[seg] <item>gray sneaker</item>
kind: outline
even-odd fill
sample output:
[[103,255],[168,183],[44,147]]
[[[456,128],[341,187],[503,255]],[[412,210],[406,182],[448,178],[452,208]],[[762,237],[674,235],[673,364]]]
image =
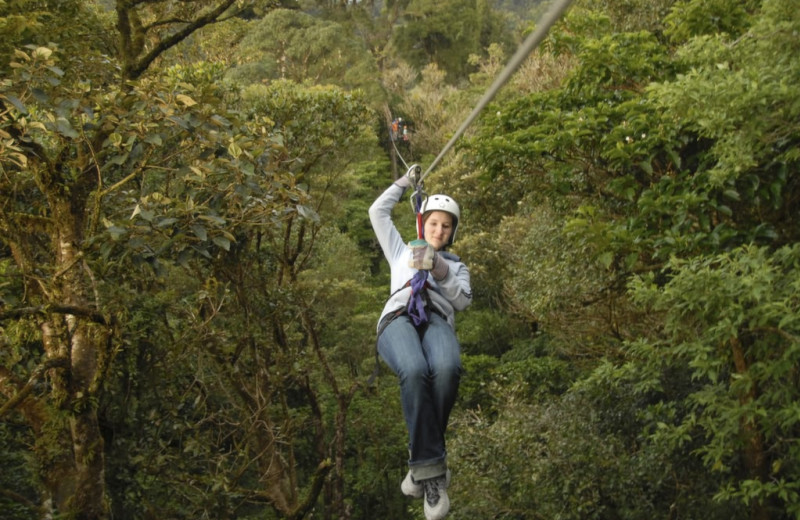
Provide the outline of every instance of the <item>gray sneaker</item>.
[[[422,498],[424,494],[423,486],[421,482],[413,480],[410,469],[401,484],[401,490],[404,495],[414,498]],[[451,477],[451,473],[449,469],[446,472],[445,486],[449,488]]]
[[401,484],[401,490],[404,495],[414,498],[422,498],[424,493],[422,484],[414,480],[411,474],[410,469]]
[[450,503],[447,491],[447,480],[445,475],[421,481],[424,492],[424,513],[427,520],[440,520],[444,518],[449,511]]

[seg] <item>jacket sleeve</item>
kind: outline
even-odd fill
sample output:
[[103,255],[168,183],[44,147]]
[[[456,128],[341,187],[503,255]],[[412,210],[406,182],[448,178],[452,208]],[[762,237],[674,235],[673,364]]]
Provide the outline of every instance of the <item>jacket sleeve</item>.
[[467,308],[472,302],[472,295],[469,270],[465,264],[458,260],[454,260],[446,259],[449,263],[449,269],[447,275],[441,280],[437,281],[440,294],[445,297],[456,311],[461,311]]
[[394,260],[405,254],[406,250],[406,245],[391,219],[392,210],[404,193],[406,188],[396,183],[392,183],[372,204],[369,209],[369,215],[371,224],[384,255],[392,266]]

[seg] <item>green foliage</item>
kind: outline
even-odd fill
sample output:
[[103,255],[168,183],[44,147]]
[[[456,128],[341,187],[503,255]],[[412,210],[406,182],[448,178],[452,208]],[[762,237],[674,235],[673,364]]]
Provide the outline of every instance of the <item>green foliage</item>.
[[402,414],[396,377],[387,370],[384,365],[382,370],[383,376],[377,379],[374,389],[356,396],[352,405],[346,476],[348,493],[353,507],[353,518],[367,518],[380,517],[401,519],[414,518],[407,513],[408,501],[399,491],[399,485],[407,471],[408,452],[406,448],[408,436]]
[[[373,116],[364,93],[359,91],[349,93],[339,87],[327,86],[303,86],[291,80],[277,80],[267,86],[251,85],[243,91],[243,103],[253,117],[267,115],[273,126],[267,129],[281,135],[285,146],[304,159],[290,166],[292,170],[305,173],[311,171],[330,176],[337,174],[337,170],[350,163],[370,158],[371,146],[374,141],[371,124]],[[352,155],[343,156],[337,153],[342,150],[352,150]]]
[[[311,489],[317,466],[327,458],[328,424],[342,424],[346,408],[330,415],[315,407],[330,390],[336,396],[336,377],[342,377],[344,390],[353,373],[327,371],[324,347],[336,363],[357,366],[366,354],[355,347],[366,342],[373,318],[363,300],[370,290],[355,282],[365,278],[349,243],[322,242],[331,253],[341,250],[347,265],[310,261],[322,214],[333,222],[345,187],[346,163],[370,156],[369,113],[358,95],[331,89],[307,90],[278,85],[268,93],[275,105],[264,104],[246,116],[229,109],[225,102],[240,102],[236,91],[217,81],[221,68],[202,64],[171,69],[166,75],[107,89],[90,88],[99,70],[59,69],[52,50],[39,48],[20,56],[15,76],[3,82],[3,92],[10,108],[2,120],[9,135],[24,137],[3,150],[7,163],[4,209],[18,222],[34,222],[33,211],[48,215],[38,188],[60,186],[85,220],[87,241],[80,243],[86,264],[102,276],[93,289],[104,310],[122,317],[126,341],[115,353],[122,364],[110,374],[100,401],[115,432],[109,466],[111,496],[117,516],[142,517],[156,510],[171,517],[230,516],[244,499],[243,511],[262,501],[287,514],[302,507],[299,489]],[[300,272],[313,266],[333,271],[341,265],[334,284],[325,285],[324,302],[313,303],[319,286],[297,284]],[[327,336],[309,348],[308,338],[324,331],[315,325],[312,305],[319,305]],[[4,238],[28,246],[46,242],[27,241],[4,219]],[[333,161],[340,146],[353,147],[359,153]],[[184,484],[169,490],[159,484],[161,477]],[[295,482],[261,491],[262,482]],[[268,439],[279,430],[284,436],[279,447]],[[349,122],[344,128],[315,122]],[[361,305],[362,317],[354,319],[351,311]],[[35,142],[39,154],[26,153]]]
[[636,223],[634,232],[638,237],[656,228],[665,228],[663,235],[656,238],[657,253],[662,259],[675,252],[725,248],[744,243],[782,244],[797,241],[796,227],[787,222],[786,207],[799,196],[788,174],[797,162],[798,107],[788,79],[800,75],[797,59],[790,58],[797,52],[796,42],[784,36],[798,25],[797,15],[779,2],[767,2],[763,16],[747,35],[732,45],[723,37],[699,37],[686,46],[680,57],[692,70],[672,81],[652,86],[650,95],[668,119],[681,122],[679,138],[682,161],[675,164],[679,171],[676,177],[663,178],[642,196],[640,203],[643,220]]
[[[552,326],[551,321],[560,313],[581,312],[576,310],[585,307],[585,302],[612,282],[608,273],[601,264],[603,259],[587,266],[586,259],[592,253],[586,245],[579,255],[574,254],[582,245],[565,235],[563,219],[558,212],[541,207],[536,212],[529,215],[521,215],[506,220],[499,229],[504,242],[519,245],[506,256],[506,286],[505,293],[516,314],[526,317],[530,322],[539,322],[547,331]],[[583,335],[590,335],[597,325],[577,322],[573,319],[570,325],[570,335],[574,340]]]
[[363,360],[369,356],[369,346],[374,344],[375,315],[373,310],[381,304],[381,297],[366,283],[369,270],[368,258],[358,249],[357,245],[349,236],[327,226],[321,230],[315,245],[316,253],[307,270],[299,275],[300,286],[314,303],[315,314],[328,356],[338,366],[349,368],[348,372],[363,378],[364,374],[359,368]]
[[[530,372],[543,388],[558,380],[555,374],[568,372],[567,364],[549,358],[527,357],[492,369],[487,386],[494,389],[497,399],[491,408],[475,408],[459,415],[453,423],[458,435],[448,445],[457,472],[450,493],[455,505],[453,515],[460,518],[560,518],[565,519],[646,518],[658,515],[658,511],[671,510],[685,518],[742,519],[749,517],[734,503],[712,500],[714,488],[720,481],[702,473],[699,460],[691,455],[690,449],[672,450],[662,445],[642,441],[642,428],[648,422],[639,415],[653,395],[636,392],[630,379],[604,365],[596,370],[591,378],[582,380],[568,391],[533,396],[520,391],[520,380],[510,376],[509,366],[554,367],[561,365],[561,369]],[[669,385],[678,387],[689,379],[674,378]],[[563,384],[572,378],[561,378]]]
[[458,124],[458,117],[463,115],[468,107],[464,105],[458,90],[445,82],[446,71],[435,64],[428,64],[421,72],[419,81],[413,87],[404,93],[403,99],[399,101],[397,109],[406,121],[410,121],[413,126],[413,131],[410,151],[413,155],[406,157],[407,162],[429,155],[434,157],[446,142],[447,130]]
[[[625,437],[614,432],[604,432],[599,426],[593,407],[586,402],[573,399],[560,399],[549,405],[533,405],[521,400],[511,399],[504,402],[497,418],[489,421],[484,413],[476,413],[457,422],[459,436],[450,445],[451,457],[459,462],[450,494],[454,504],[454,518],[479,518],[488,517],[512,519],[527,518],[592,519],[619,518],[646,518],[669,506],[669,502],[659,502],[658,492],[667,490],[668,483],[660,490],[654,488],[658,477],[667,478],[662,465],[637,451]],[[702,518],[696,509],[686,509],[687,518]]]
[[466,408],[483,409],[492,410],[496,405],[496,396],[492,386],[495,370],[499,364],[499,359],[488,355],[478,355],[462,354],[462,363],[463,373],[459,388],[459,404]]
[[[21,54],[16,79],[5,86],[8,99],[16,100],[17,116],[6,123],[20,127],[24,140],[38,141],[49,157],[58,157],[63,149],[89,147],[92,155],[79,152],[64,182],[80,186],[86,179],[69,177],[82,169],[98,168],[108,188],[98,188],[93,197],[106,197],[108,213],[95,213],[87,219],[90,226],[102,225],[100,229],[89,227],[91,243],[105,259],[124,248],[151,262],[159,256],[153,252],[166,245],[187,253],[209,256],[213,249],[228,249],[235,238],[230,229],[222,230],[228,221],[219,214],[219,199],[203,199],[199,187],[205,181],[232,171],[255,172],[255,161],[264,149],[249,136],[235,133],[248,130],[238,125],[234,114],[225,116],[214,111],[216,93],[193,88],[186,83],[148,81],[124,90],[104,92],[91,88],[93,77],[74,77],[75,70],[63,71],[56,66],[55,55],[48,48],[39,48],[27,55]],[[12,193],[23,194],[31,187],[33,179],[22,169],[13,172],[11,179]],[[19,165],[44,170],[56,162],[32,163],[12,147],[11,156]],[[142,242],[141,233],[152,231],[170,241],[155,245]],[[31,202],[18,195],[13,199],[19,210],[29,212]],[[139,175],[140,193],[130,191],[126,185]],[[174,147],[185,155],[162,154],[164,147]],[[193,161],[186,161],[190,149],[197,155]],[[187,236],[175,230],[189,231],[188,242],[179,240]],[[214,160],[199,159],[210,155]],[[234,192],[235,185],[227,185]]]
[[359,88],[367,92],[375,105],[384,97],[376,80],[378,73],[374,59],[360,40],[352,37],[345,26],[333,21],[327,21],[296,10],[276,9],[271,11],[248,32],[237,49],[242,62],[230,72],[230,76],[244,83],[260,83],[266,80],[286,79],[299,83],[308,82],[314,84],[333,84],[348,90]]
[[[766,248],[745,247],[726,254],[670,262],[671,277],[663,287],[654,284],[652,278],[636,280],[633,289],[635,300],[664,315],[663,337],[633,343],[632,349],[642,367],[641,373],[658,378],[669,367],[687,371],[696,387],[686,398],[683,410],[669,421],[653,425],[652,439],[679,447],[687,438],[698,436],[705,441],[694,450],[709,470],[735,477],[717,490],[719,500],[735,500],[743,504],[775,504],[775,509],[797,513],[799,497],[792,483],[797,481],[794,449],[784,441],[798,428],[796,368],[800,351],[800,314],[795,295],[800,282],[800,246],[769,252]],[[667,381],[652,381],[646,386],[666,388]]]
[[[555,349],[576,363],[606,358],[580,389],[596,396],[611,392],[608,399],[593,399],[565,412],[597,427],[577,438],[567,419],[550,422],[545,430],[591,460],[592,470],[577,472],[590,464],[563,463],[554,444],[544,453],[541,469],[549,478],[536,494],[543,502],[526,506],[549,518],[566,518],[563,511],[546,509],[566,495],[575,498],[565,510],[601,517],[649,517],[672,506],[683,518],[741,518],[753,515],[795,515],[797,491],[794,487],[796,452],[783,440],[792,438],[794,387],[794,303],[791,294],[796,284],[796,228],[786,220],[799,196],[789,173],[796,169],[797,125],[795,79],[797,75],[797,13],[782,2],[764,2],[758,11],[750,4],[681,2],[668,20],[686,19],[683,45],[675,52],[649,33],[598,35],[587,30],[552,40],[576,55],[578,65],[562,88],[500,103],[484,119],[468,157],[482,167],[486,183],[479,196],[465,204],[484,215],[480,237],[466,240],[482,266],[500,274],[503,307],[543,326]],[[636,271],[650,274],[627,295],[627,282]],[[622,483],[648,481],[646,488],[628,488]],[[576,27],[582,13],[574,10],[571,24]],[[603,443],[609,452],[593,451],[593,444]],[[602,479],[588,472],[607,468]],[[486,417],[503,419],[503,409]],[[702,25],[706,18],[725,27]],[[488,428],[503,428],[484,417]],[[492,247],[496,235],[504,247]],[[566,408],[575,395],[560,402]],[[624,464],[610,469],[609,460]]]
[[9,71],[9,63],[13,58],[14,49],[28,45],[45,46],[54,42],[58,42],[72,53],[77,54],[76,59],[81,59],[80,55],[86,53],[93,46],[103,48],[100,32],[95,29],[99,24],[98,19],[88,3],[75,0],[6,0],[0,3],[0,70],[6,75]]
[[[747,241],[793,240],[794,236],[782,213],[785,201],[797,199],[786,177],[795,122],[785,78],[794,76],[793,41],[766,30],[784,15],[776,12],[754,29],[754,36],[729,47],[716,40],[697,40],[685,53],[694,61],[670,63],[666,49],[647,33],[617,34],[577,42],[580,64],[561,91],[534,94],[501,106],[497,117],[486,117],[476,144],[477,159],[492,182],[476,204],[492,203],[480,213],[511,214],[530,204],[540,204],[544,197],[564,217],[581,253],[575,256],[570,249],[541,249],[559,267],[566,257],[582,261],[587,252],[600,267],[624,273],[649,257],[659,261],[673,254],[691,254],[707,248],[724,248]],[[543,290],[553,289],[552,278],[538,276]],[[696,69],[671,81],[673,72],[690,66]],[[758,110],[773,114],[763,118],[746,117]],[[508,229],[525,228],[522,220],[512,222]],[[543,300],[529,296],[518,300],[538,304]],[[538,248],[528,245],[520,250],[527,256]],[[522,276],[532,262],[518,263]],[[563,251],[561,259],[548,251]],[[734,62],[738,72],[729,73]],[[777,130],[776,123],[789,131]]]
[[544,402],[564,393],[575,379],[576,374],[573,366],[565,360],[537,352],[545,341],[541,336],[532,342],[540,345],[521,342],[501,358],[480,354],[462,354],[462,363],[464,371],[459,389],[459,403],[466,408],[480,410],[486,413],[486,417],[492,417],[498,410],[502,411],[507,400],[513,398],[525,403]]
[[[0,3],[0,103],[0,299],[0,390],[6,403],[46,357],[40,318],[16,320],[12,312],[44,304],[68,273],[54,264],[55,215],[78,215],[80,270],[89,306],[114,319],[115,333],[102,345],[96,395],[49,395],[62,373],[52,370],[0,426],[4,514],[19,518],[63,513],[36,509],[70,462],[69,414],[97,402],[106,448],[108,499],[114,518],[291,518],[314,516],[409,519],[422,513],[398,493],[407,458],[396,379],[384,370],[377,387],[362,391],[374,363],[374,327],[389,278],[367,221],[367,206],[389,180],[388,160],[375,144],[383,125],[375,109],[384,98],[376,79],[397,57],[416,66],[394,69],[393,108],[416,122],[415,156],[435,155],[509,52],[500,16],[484,2],[388,2],[374,18],[362,5],[327,9],[328,22],[300,12],[249,6],[231,25],[209,26],[131,78],[143,55],[209,3],[148,2],[128,11],[146,25],[146,46],[118,44],[123,56],[113,57],[112,3],[6,1]],[[519,79],[484,114],[473,139],[436,173],[428,190],[453,192],[465,212],[456,249],[471,267],[476,306],[458,318],[465,370],[448,440],[454,518],[678,518],[712,520],[800,517],[797,453],[798,235],[796,221],[799,119],[798,11],[792,2],[591,0],[572,7]],[[400,205],[397,220],[405,234],[413,233],[408,207]],[[470,89],[449,87],[475,71]],[[72,329],[56,329],[52,337],[68,337]],[[41,429],[32,410],[48,417]]]
[[[105,419],[115,426],[115,434],[109,447],[110,489],[116,517],[135,518],[150,515],[153,510],[174,518],[187,518],[201,514],[219,494],[220,488],[226,484],[225,469],[236,463],[236,455],[218,451],[216,436],[228,433],[219,414],[218,393],[210,394],[218,379],[201,367],[208,366],[208,358],[192,346],[191,331],[181,328],[181,316],[193,310],[191,294],[198,289],[190,278],[179,276],[185,288],[184,294],[147,292],[141,297],[131,290],[127,300],[131,309],[129,341],[118,355],[116,369],[109,383],[105,412]],[[175,336],[185,338],[181,345],[162,341]],[[161,484],[163,477],[175,483],[166,490]],[[209,498],[201,498],[193,489],[202,490]]]
[[734,38],[746,31],[749,25],[749,14],[760,2],[751,0],[746,2],[726,0],[681,0],[676,2],[668,16],[664,20],[666,27],[665,34],[675,43],[685,43],[693,37],[701,35],[725,33]]
[[[164,342],[166,392],[176,396],[175,425],[153,432],[162,448],[160,461],[170,469],[154,467],[121,477],[114,489],[137,491],[120,499],[145,505],[168,504],[174,517],[219,516],[263,510],[259,503],[268,503],[277,515],[296,514],[305,493],[315,502],[311,489],[318,477],[314,470],[329,457],[343,457],[334,439],[346,435],[347,403],[359,379],[367,379],[361,368],[374,343],[374,311],[381,298],[365,283],[368,261],[351,238],[339,231],[337,222],[345,224],[352,203],[341,204],[351,190],[362,190],[357,181],[376,182],[364,172],[355,178],[349,164],[371,159],[369,113],[360,95],[329,87],[301,87],[287,80],[264,87],[249,87],[242,95],[240,105],[248,120],[244,128],[255,128],[265,140],[238,135],[208,163],[198,164],[191,184],[175,185],[170,199],[148,197],[154,219],[171,218],[182,208],[173,202],[191,194],[195,210],[212,204],[219,221],[235,241],[200,258],[181,261],[182,250],[166,249],[186,271],[165,269],[163,298],[176,318],[165,321],[158,337],[181,338],[187,347],[173,352],[168,341],[147,340],[154,345]],[[167,496],[141,475],[163,472],[188,485],[179,493]],[[230,174],[209,168],[217,163],[238,165],[238,173]],[[166,376],[177,362],[185,366],[186,372]],[[173,458],[187,452],[193,455],[183,464],[175,463]],[[330,482],[345,482],[341,467]],[[198,238],[206,226],[188,228]],[[357,152],[345,157],[338,152],[350,148]],[[152,457],[142,448],[143,463]],[[144,411],[134,420],[147,421]],[[225,120],[240,122],[231,115]],[[270,440],[280,436],[279,445]]]
[[665,49],[650,32],[641,31],[632,33],[617,33],[583,41],[579,51],[579,65],[569,79],[566,88],[569,94],[576,97],[582,94],[589,98],[584,101],[597,101],[604,98],[618,103],[636,95],[644,85],[669,74],[671,68]]
[[315,212],[326,215],[329,223],[349,233],[363,245],[372,239],[367,215],[368,201],[377,182],[375,174],[383,163],[375,159],[378,155],[373,124],[375,116],[370,108],[371,100],[361,91],[347,92],[337,87],[327,86],[301,86],[291,81],[281,79],[267,86],[251,85],[243,91],[242,104],[256,121],[264,114],[269,114],[269,130],[281,136],[280,144],[295,154],[296,160],[283,156],[276,158],[293,172],[297,183],[313,188],[316,202]]
[[487,309],[476,309],[469,310],[458,316],[458,337],[463,351],[471,355],[483,354],[498,357],[511,348],[514,339],[526,333],[521,324],[513,322],[508,315],[497,313]]
[[584,6],[593,11],[606,14],[610,19],[614,32],[635,32],[641,30],[646,30],[655,34],[662,33],[664,26],[664,19],[677,0],[588,0],[581,3],[572,8]]
[[505,43],[502,21],[497,13],[490,8],[488,2],[469,0],[448,0],[444,2],[434,2],[430,0],[412,0],[404,12],[404,24],[393,34],[393,43],[398,55],[419,69],[433,62],[442,70],[447,72],[449,82],[454,83],[467,76],[470,71],[468,57],[472,54],[484,54],[491,43]]
[[376,247],[376,240],[369,221],[368,209],[372,201],[372,197],[377,190],[385,187],[385,179],[375,173],[390,171],[387,158],[378,156],[371,160],[364,160],[351,166],[352,180],[347,186],[339,200],[340,216],[336,220],[336,225],[356,242],[362,252],[366,251],[372,256],[373,264],[384,261],[379,247]]
[[26,449],[33,441],[31,433],[22,422],[13,419],[0,422],[0,463],[4,469],[0,478],[0,485],[4,491],[14,489],[13,493],[0,493],[0,507],[3,511],[4,518],[11,520],[27,520],[35,517],[38,506],[37,490],[34,484],[36,478],[32,471],[31,462],[26,454]]
[[[653,169],[644,157],[631,159],[638,168],[631,171],[618,170],[604,161],[605,155],[612,154],[627,142],[610,139],[621,134],[630,139],[638,139],[640,134],[632,134],[629,125],[643,119],[637,103],[645,86],[650,82],[669,74],[666,51],[650,34],[642,33],[616,34],[580,41],[576,48],[579,65],[568,77],[564,89],[532,94],[499,106],[496,115],[485,118],[474,144],[476,156],[487,179],[494,182],[488,187],[490,199],[500,204],[500,215],[513,213],[517,210],[512,204],[519,200],[537,204],[549,196],[556,207],[563,207],[564,195],[571,192],[583,193],[587,198],[604,195],[622,173],[638,176],[640,182],[646,182]],[[656,146],[662,139],[658,133],[650,137]],[[654,128],[648,128],[644,135],[648,135]],[[648,156],[658,152],[650,150]]]
[[569,388],[575,376],[575,367],[569,361],[551,356],[531,356],[518,359],[505,359],[503,365],[496,372],[498,379],[508,387],[503,393],[513,393],[518,395],[527,402],[545,401],[563,393]]
[[[181,65],[188,66],[198,63],[211,63],[221,66],[227,71],[234,67],[243,60],[239,52],[239,45],[244,37],[256,22],[243,14],[224,22],[208,25],[193,33],[179,44],[165,52],[163,56],[164,66]],[[274,0],[265,0],[271,2]]]

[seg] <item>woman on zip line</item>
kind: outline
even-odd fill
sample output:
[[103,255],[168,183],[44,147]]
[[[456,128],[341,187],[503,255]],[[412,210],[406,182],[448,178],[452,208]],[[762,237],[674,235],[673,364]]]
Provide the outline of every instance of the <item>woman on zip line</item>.
[[[427,520],[440,520],[448,513],[450,504],[447,493],[450,477],[446,459],[445,435],[450,413],[456,399],[461,374],[460,349],[454,330],[454,313],[466,308],[472,301],[469,270],[457,255],[445,251],[453,242],[459,225],[460,211],[456,202],[447,195],[433,195],[422,201],[418,166],[413,165],[404,176],[387,188],[369,208],[370,219],[377,238],[391,269],[391,294],[379,318],[377,347],[379,355],[399,379],[403,412],[409,435],[409,470],[401,485],[402,493],[415,498],[424,498],[424,512]],[[415,187],[418,239],[406,244],[391,219],[392,209],[411,185]]]
[[[378,325],[378,353],[399,378],[402,406],[409,434],[409,471],[400,486],[404,494],[418,498],[423,497],[426,520],[440,520],[448,513],[450,504],[447,490],[450,474],[446,463],[445,434],[450,412],[455,401],[461,374],[460,349],[454,331],[454,313],[467,308],[472,299],[468,269],[457,256],[444,250],[454,241],[460,218],[459,206],[447,195],[435,195],[421,202],[421,183],[520,65],[543,40],[549,30],[567,9],[572,0],[556,0],[536,28],[526,39],[463,123],[423,174],[417,165],[412,165],[404,176],[384,191],[371,206],[369,212],[372,225],[391,270],[391,295],[384,307]],[[405,244],[391,219],[391,210],[413,183],[418,200],[416,204],[418,240]]]

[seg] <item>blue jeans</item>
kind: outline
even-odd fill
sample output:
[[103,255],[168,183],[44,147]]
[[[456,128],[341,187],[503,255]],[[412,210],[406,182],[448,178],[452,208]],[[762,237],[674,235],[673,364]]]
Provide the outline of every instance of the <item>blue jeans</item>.
[[418,327],[414,326],[410,318],[404,314],[394,319],[383,331],[377,341],[379,355],[399,378],[402,407],[409,435],[409,466],[413,478],[417,481],[444,475],[446,470],[445,434],[450,413],[455,402],[461,374],[460,347],[453,330],[444,318],[435,313],[429,312],[429,322]]

